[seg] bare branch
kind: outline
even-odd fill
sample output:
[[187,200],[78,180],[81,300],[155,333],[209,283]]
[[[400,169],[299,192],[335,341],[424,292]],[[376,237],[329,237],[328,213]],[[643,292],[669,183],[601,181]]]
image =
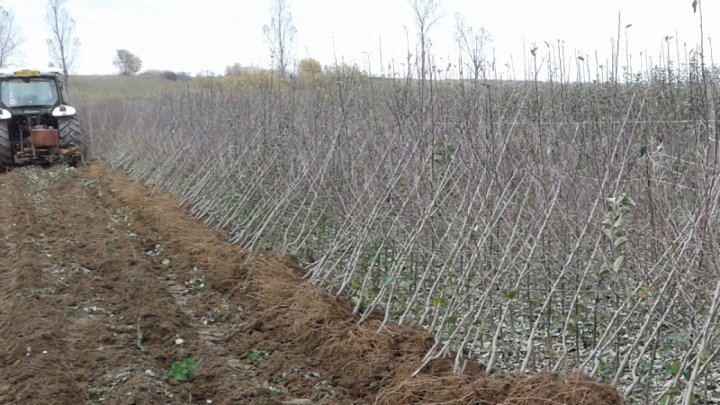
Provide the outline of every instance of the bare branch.
[[10,60],[16,52],[18,47],[22,41],[20,36],[20,32],[15,23],[14,13],[0,6],[0,68],[7,66]]
[[270,25],[264,25],[263,30],[267,41],[271,48],[273,58],[281,75],[284,76],[287,72],[288,65],[291,58],[292,45],[296,31],[292,21],[292,15],[289,9],[290,8],[288,0],[271,0],[271,20]]
[[486,44],[491,40],[489,33],[482,27],[475,30],[472,26],[468,26],[460,14],[456,14],[456,39],[460,46],[462,53],[466,55],[470,60],[469,64],[473,72],[473,79],[477,82],[481,75],[485,77],[485,67],[486,63],[485,48]]
[[65,7],[66,0],[47,0],[46,22],[51,32],[51,36],[46,41],[48,46],[50,59],[53,65],[61,68],[66,79],[69,73],[73,68],[77,54],[77,50],[80,44],[79,39],[75,36],[75,22],[70,16]]

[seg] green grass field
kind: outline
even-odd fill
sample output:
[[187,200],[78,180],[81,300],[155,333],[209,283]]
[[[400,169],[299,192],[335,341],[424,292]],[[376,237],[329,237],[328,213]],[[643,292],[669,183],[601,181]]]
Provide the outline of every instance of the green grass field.
[[76,76],[71,76],[67,88],[70,99],[75,102],[90,102],[100,100],[115,98],[133,98],[168,92],[173,90],[186,88],[186,86],[191,85],[192,81],[184,81],[180,80],[174,81],[169,80],[157,75],[124,76],[118,75],[80,75]]

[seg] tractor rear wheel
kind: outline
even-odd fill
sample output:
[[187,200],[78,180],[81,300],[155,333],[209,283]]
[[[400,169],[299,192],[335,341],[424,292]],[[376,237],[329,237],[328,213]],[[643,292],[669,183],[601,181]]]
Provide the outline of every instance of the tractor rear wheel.
[[2,121],[4,122],[0,122],[0,166],[9,166],[13,164],[12,153],[7,121]]
[[77,116],[62,117],[58,123],[59,128],[60,143],[62,147],[75,146],[82,148],[80,120]]
[[58,124],[59,129],[60,145],[65,148],[75,146],[81,149],[81,155],[73,158],[69,158],[67,162],[70,166],[76,166],[83,161],[84,149],[82,144],[80,120],[76,115],[59,119]]

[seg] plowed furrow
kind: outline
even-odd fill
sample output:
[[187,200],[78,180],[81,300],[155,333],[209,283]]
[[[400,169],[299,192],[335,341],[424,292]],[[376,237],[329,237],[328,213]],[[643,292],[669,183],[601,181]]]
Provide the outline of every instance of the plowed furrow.
[[[56,294],[61,294],[66,286],[54,282],[50,276],[55,261],[50,249],[43,242],[49,229],[43,227],[43,218],[39,218],[33,206],[32,194],[24,185],[24,177],[17,172],[3,176],[0,180],[0,234],[0,343],[0,356],[0,403],[69,403],[83,396],[82,379],[76,378],[77,361],[63,321],[63,312]],[[37,387],[47,387],[41,397]]]
[[[429,366],[431,374],[410,378],[434,340],[430,333],[411,327],[385,326],[378,332],[380,322],[374,318],[358,325],[349,301],[329,296],[325,291],[301,281],[302,270],[292,261],[270,253],[249,254],[228,243],[226,236],[197,223],[170,197],[135,184],[125,176],[98,163],[78,170],[57,166],[50,169],[24,168],[0,176],[0,404],[294,404],[523,403],[527,387],[549,387],[550,393],[572,393],[564,403],[615,404],[622,402],[613,389],[579,377],[567,380],[554,375],[501,380],[486,375],[476,368],[467,376],[447,376],[452,362],[443,359]],[[199,360],[189,370],[186,359]]]

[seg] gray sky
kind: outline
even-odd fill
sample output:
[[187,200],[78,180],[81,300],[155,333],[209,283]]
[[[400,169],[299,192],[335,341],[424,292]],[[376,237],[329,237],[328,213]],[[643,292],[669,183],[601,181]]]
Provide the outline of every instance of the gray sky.
[[[261,27],[269,21],[269,0],[68,0],[68,10],[76,22],[81,45],[75,71],[84,74],[102,74],[115,72],[112,62],[117,48],[129,49],[143,60],[143,69],[165,69],[195,73],[206,70],[222,73],[225,67],[234,63],[266,67],[271,63],[268,48]],[[645,50],[656,61],[666,35],[676,35],[691,48],[699,41],[698,15],[692,13],[691,0],[503,0],[442,0],[442,18],[430,33],[438,65],[457,61],[457,45],[454,39],[455,14],[460,12],[470,26],[484,26],[490,33],[498,65],[502,66],[513,57],[517,76],[522,76],[523,44],[527,55],[533,42],[544,48],[543,40],[553,43],[563,39],[567,55],[600,53],[602,60],[610,56],[610,43],[617,30],[617,15],[621,12],[623,25],[634,24],[627,31],[631,53],[638,55]],[[409,33],[410,45],[414,52],[416,37],[411,9],[406,0],[290,0],[294,23],[297,29],[294,45],[294,59],[311,56],[325,65],[334,63],[334,56],[367,70],[369,64],[375,74],[380,70],[380,37],[382,42],[383,70],[394,58],[398,67],[407,51],[405,25]],[[0,4],[14,12],[24,38],[17,65],[46,66],[48,61],[45,39],[49,36],[44,17],[45,0],[0,0]],[[718,1],[704,1],[705,37],[720,37],[720,5]]]

